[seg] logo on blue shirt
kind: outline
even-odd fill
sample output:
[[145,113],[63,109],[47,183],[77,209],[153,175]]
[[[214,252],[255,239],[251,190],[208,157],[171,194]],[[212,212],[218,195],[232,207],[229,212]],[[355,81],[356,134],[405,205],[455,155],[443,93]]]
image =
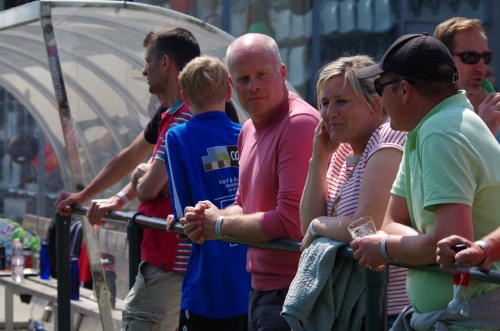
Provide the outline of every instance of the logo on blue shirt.
[[203,164],[206,172],[219,169],[230,167],[238,167],[239,155],[237,150],[237,146],[232,145],[230,146],[219,146],[207,148],[208,155],[202,157]]

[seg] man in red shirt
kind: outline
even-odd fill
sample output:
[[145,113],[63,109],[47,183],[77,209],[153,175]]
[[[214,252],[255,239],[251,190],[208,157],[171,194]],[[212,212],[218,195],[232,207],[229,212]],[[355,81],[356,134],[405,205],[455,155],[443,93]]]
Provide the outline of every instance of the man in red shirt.
[[[279,238],[290,238],[300,240],[302,236],[300,227],[299,206],[311,156],[314,131],[320,119],[319,112],[289,90],[286,85],[286,67],[281,62],[278,46],[272,38],[262,34],[245,34],[232,42],[227,51],[227,62],[230,74],[230,81],[242,107],[247,111],[251,119],[244,124],[238,140],[240,178],[235,204],[221,210],[209,201],[200,202],[194,207],[186,207],[185,219],[181,220],[186,235],[195,242],[202,243],[207,239],[230,237],[250,242],[264,242]],[[247,270],[252,274],[252,289],[249,301],[249,330],[291,330],[286,320],[280,316],[284,300],[298,267],[299,253],[252,247],[248,247]]]

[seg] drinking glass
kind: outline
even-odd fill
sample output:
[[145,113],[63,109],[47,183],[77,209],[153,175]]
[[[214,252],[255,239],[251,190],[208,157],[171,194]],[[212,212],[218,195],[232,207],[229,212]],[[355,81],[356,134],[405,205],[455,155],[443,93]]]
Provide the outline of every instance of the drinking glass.
[[373,221],[371,217],[369,216],[364,216],[352,222],[348,227],[348,229],[353,239],[355,239],[374,234],[376,233],[376,229]]

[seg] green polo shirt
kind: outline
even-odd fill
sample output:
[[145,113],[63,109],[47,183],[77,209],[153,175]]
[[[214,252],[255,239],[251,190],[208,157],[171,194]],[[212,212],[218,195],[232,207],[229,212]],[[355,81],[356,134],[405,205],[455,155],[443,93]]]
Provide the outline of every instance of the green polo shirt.
[[[391,192],[395,195],[406,198],[413,228],[422,233],[428,233],[434,230],[434,206],[440,204],[464,204],[472,207],[474,235],[476,241],[500,226],[500,146],[485,124],[474,112],[472,106],[463,92],[446,99],[433,108],[412,132],[408,133],[403,160]],[[407,290],[411,303],[418,312],[425,312],[446,308],[453,295],[452,276],[410,269],[407,279]],[[470,284],[468,297],[474,297],[500,287],[489,283]],[[492,269],[500,269],[500,263],[491,264]]]

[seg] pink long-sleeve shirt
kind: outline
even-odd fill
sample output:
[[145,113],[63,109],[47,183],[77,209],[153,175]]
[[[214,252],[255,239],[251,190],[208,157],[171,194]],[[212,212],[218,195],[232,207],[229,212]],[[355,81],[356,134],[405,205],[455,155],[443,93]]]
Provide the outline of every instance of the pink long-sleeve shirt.
[[[314,131],[320,119],[319,112],[292,92],[272,116],[262,122],[254,123],[250,120],[245,123],[239,137],[238,143],[240,174],[239,188],[237,194],[235,204],[241,206],[245,214],[265,212],[261,220],[262,232],[270,239],[285,238],[301,239],[299,206],[307,175],[312,151]],[[300,253],[250,247],[247,256],[247,269],[252,275],[252,287],[257,290],[265,291],[288,288],[297,271]]]

